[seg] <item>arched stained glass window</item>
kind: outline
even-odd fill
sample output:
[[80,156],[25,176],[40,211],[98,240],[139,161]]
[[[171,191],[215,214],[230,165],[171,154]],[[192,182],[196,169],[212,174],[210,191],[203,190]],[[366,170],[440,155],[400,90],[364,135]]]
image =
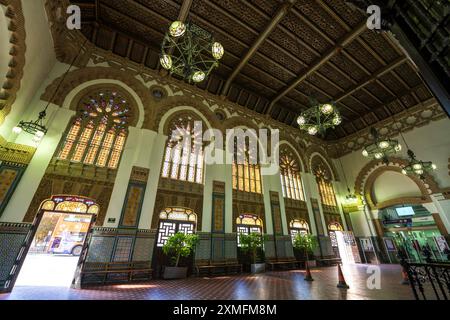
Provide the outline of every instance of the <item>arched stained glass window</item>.
[[317,165],[315,169],[315,174],[316,178],[322,203],[326,205],[336,207],[337,205],[334,189],[332,184],[331,179],[329,172],[325,169],[323,163]]
[[295,158],[293,154],[287,151],[283,150],[280,153],[280,176],[282,188],[283,196],[287,198],[298,200],[305,201],[303,187],[300,174],[300,170],[299,165]]
[[200,137],[203,133],[199,128],[195,128],[194,121],[190,115],[185,117],[180,117],[173,122],[170,128],[169,137],[164,156],[164,161],[161,173],[161,177],[202,184],[203,182],[204,157],[202,144],[196,141],[201,141]]
[[102,92],[85,100],[77,118],[70,127],[58,154],[57,158],[63,160],[69,160],[73,162],[79,162],[100,167],[107,167],[113,169],[117,168],[126,138],[126,132],[127,120],[130,116],[130,112],[126,100],[121,97],[117,92]]
[[[251,157],[249,152],[248,143],[245,143],[245,148],[241,149],[235,148],[235,152],[233,160],[232,174],[233,178],[233,189],[247,192],[256,193],[262,193],[261,182],[261,178],[260,165],[251,163],[250,159]],[[238,154],[243,155],[243,163],[238,163],[239,158]]]

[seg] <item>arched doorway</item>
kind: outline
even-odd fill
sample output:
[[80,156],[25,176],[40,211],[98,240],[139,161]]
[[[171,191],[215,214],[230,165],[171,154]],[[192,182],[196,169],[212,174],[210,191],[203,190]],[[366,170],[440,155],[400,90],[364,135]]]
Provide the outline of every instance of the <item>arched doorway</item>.
[[[170,258],[163,254],[162,248],[167,241],[168,238],[179,232],[187,234],[196,234],[197,218],[197,214],[192,209],[181,207],[168,207],[159,213],[159,218],[158,229],[156,239],[153,263],[153,269],[155,270],[157,278],[161,274],[163,266],[170,265]],[[180,265],[188,266],[188,272],[191,272],[193,257],[189,257],[187,258],[181,258]]]
[[[237,244],[237,250],[238,258],[239,262],[243,264],[245,268],[250,265],[251,261],[247,253],[241,251],[240,235],[247,235],[253,233],[263,234],[263,224],[262,219],[255,215],[251,214],[242,214],[237,217],[236,220]],[[263,245],[258,251],[257,255],[259,259],[263,260],[264,258],[263,249]]]
[[[292,242],[294,242],[295,237],[299,234],[302,235],[306,235],[310,233],[309,225],[307,221],[303,219],[294,219],[290,221],[289,226],[289,234],[290,232]],[[294,248],[294,254],[295,258],[299,261],[304,261],[306,258],[305,253],[303,250],[299,250]]]
[[68,195],[57,195],[43,201],[37,214],[27,239],[22,256],[17,257],[20,261],[15,286],[48,286],[69,287],[76,283],[77,274],[85,260],[91,233],[97,215],[100,209],[97,203],[93,200],[85,197]]
[[332,248],[334,253],[336,257],[340,257],[339,250],[339,246],[336,232],[341,231],[343,231],[343,229],[342,225],[338,222],[333,222],[329,223],[327,228],[331,243]]

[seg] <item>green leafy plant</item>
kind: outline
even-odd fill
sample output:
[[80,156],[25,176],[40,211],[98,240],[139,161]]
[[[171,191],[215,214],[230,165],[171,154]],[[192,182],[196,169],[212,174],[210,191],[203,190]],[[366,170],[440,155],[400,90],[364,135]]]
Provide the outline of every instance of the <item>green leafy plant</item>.
[[261,234],[257,233],[254,232],[247,235],[243,234],[239,235],[239,239],[240,241],[241,247],[240,247],[243,252],[250,254],[250,255],[252,259],[253,263],[256,263],[258,249],[262,247],[263,238]]
[[306,256],[306,260],[308,261],[309,260],[309,256],[312,256],[314,251],[318,244],[316,237],[310,234],[304,234],[298,233],[300,234],[296,234],[293,240],[293,247],[296,249],[304,252]]
[[172,255],[171,259],[175,267],[178,267],[180,257],[188,257],[193,251],[199,240],[198,235],[186,234],[179,232],[168,238],[166,244],[162,248],[164,254],[168,255]]

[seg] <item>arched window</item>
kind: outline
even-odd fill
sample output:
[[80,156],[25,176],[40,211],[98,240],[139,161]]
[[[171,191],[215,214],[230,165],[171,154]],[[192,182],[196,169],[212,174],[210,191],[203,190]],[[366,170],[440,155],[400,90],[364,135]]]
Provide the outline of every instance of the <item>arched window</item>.
[[170,127],[169,138],[166,146],[163,165],[161,173],[161,177],[203,184],[203,176],[204,162],[203,147],[200,141],[203,133],[200,129],[196,127],[191,116],[177,118]]
[[174,207],[170,207],[162,211],[159,216],[160,220],[159,225],[157,240],[157,247],[163,247],[169,237],[179,232],[183,232],[185,234],[194,234],[197,220],[197,215],[191,210],[186,208]]
[[[252,155],[250,155],[248,143],[246,142],[244,147],[240,146],[236,146],[235,149],[233,160],[232,177],[233,175],[233,189],[247,192],[256,193],[262,193],[261,182],[261,177],[260,168],[259,164],[253,164],[251,160]],[[241,158],[243,159],[243,164],[238,160]]]
[[289,225],[290,231],[290,233],[293,239],[297,234],[308,234],[309,232],[309,226],[308,222],[302,219],[295,219],[291,221]]
[[99,92],[97,96],[89,96],[89,99],[84,101],[80,113],[70,127],[58,154],[57,158],[61,160],[68,160],[75,162],[102,167],[107,167],[113,169],[117,168],[127,135],[126,131],[127,121],[130,111],[126,100],[117,93],[117,92]]
[[263,224],[261,219],[254,215],[250,214],[244,214],[239,216],[236,220],[237,234],[238,235],[237,240],[238,247],[240,247],[241,246],[240,241],[240,235],[244,234],[247,235],[251,233],[257,233],[262,234],[262,228]]
[[298,163],[292,154],[284,149],[280,153],[280,176],[282,188],[283,196],[287,198],[298,200],[305,201],[304,193],[300,173],[300,169]]
[[331,177],[329,172],[325,169],[325,165],[321,161],[315,168],[315,173],[317,184],[318,184],[319,192],[321,198],[322,204],[329,206],[336,207],[337,205],[334,189],[331,181]]

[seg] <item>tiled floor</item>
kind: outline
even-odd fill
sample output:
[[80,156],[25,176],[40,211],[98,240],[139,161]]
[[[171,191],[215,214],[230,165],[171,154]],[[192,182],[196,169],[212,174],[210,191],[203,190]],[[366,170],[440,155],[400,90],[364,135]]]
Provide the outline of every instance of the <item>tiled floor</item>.
[[311,270],[315,281],[311,282],[304,281],[304,270],[290,271],[267,272],[263,274],[208,278],[190,278],[183,280],[156,280],[141,284],[120,285],[97,287],[81,290],[52,287],[26,287],[16,286],[11,294],[0,295],[0,299],[25,300],[98,300],[175,300],[179,299],[188,300],[203,300],[207,299],[232,300],[248,299],[253,300],[269,299],[302,300],[320,299],[325,300],[352,299],[358,300],[375,299],[392,299],[399,300],[414,299],[409,285],[401,285],[401,270],[399,265],[380,265],[381,275],[380,289],[368,289],[367,280],[371,274],[367,273],[368,265],[346,265],[343,271],[350,289],[344,290],[336,287],[338,279],[336,266]]

